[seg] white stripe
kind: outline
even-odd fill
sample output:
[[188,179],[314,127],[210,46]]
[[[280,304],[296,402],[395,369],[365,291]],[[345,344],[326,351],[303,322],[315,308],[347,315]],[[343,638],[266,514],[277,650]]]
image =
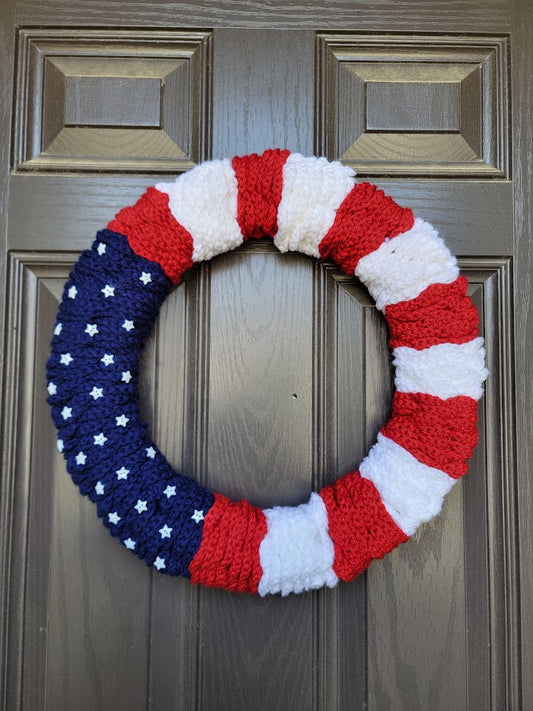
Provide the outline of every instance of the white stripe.
[[298,251],[319,258],[318,246],[333,223],[339,206],[355,185],[355,176],[354,171],[338,162],[329,162],[326,158],[306,157],[296,153],[289,156],[283,167],[283,186],[281,199],[278,209],[278,231],[273,241],[281,252]]
[[431,519],[440,512],[444,497],[456,482],[444,472],[421,463],[406,450],[379,432],[377,441],[361,464],[360,469],[361,476],[372,481],[381,496],[384,505],[393,520],[410,537],[420,524]]
[[325,586],[333,587],[338,583],[338,579],[332,568],[334,560],[334,546],[328,532],[328,518],[324,502],[318,494],[313,493],[308,503],[293,507],[275,507],[264,511],[267,522],[267,533],[259,548],[260,561],[263,574],[258,586],[258,591],[261,596],[280,592],[284,596],[292,592],[296,593]]
[[488,371],[485,367],[485,352],[483,339],[479,337],[463,344],[443,343],[421,350],[405,347],[399,347],[393,350],[395,373],[395,383],[397,391],[427,393],[445,399],[461,395],[479,399],[483,393],[482,384],[488,375]]
[[243,236],[237,220],[237,199],[238,189],[237,180],[230,161],[226,159],[206,162],[181,175],[172,183],[157,183],[155,188],[169,195],[169,207],[174,217],[193,236],[193,262],[208,260],[219,254],[232,250],[243,242]]
[[354,274],[365,284],[376,303],[378,309],[383,310],[385,306],[414,298],[430,285],[434,283],[450,283],[458,277],[459,273],[455,257],[451,253],[432,225],[417,217],[413,227],[406,232],[385,241],[379,248],[359,260]]

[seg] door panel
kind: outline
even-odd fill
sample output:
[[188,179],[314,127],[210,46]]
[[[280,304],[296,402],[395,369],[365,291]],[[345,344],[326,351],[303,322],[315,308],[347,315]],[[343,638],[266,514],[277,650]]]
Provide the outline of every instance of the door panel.
[[[4,9],[10,42],[17,38],[16,101],[4,98],[13,143],[8,185],[1,197],[9,207],[5,365],[3,384],[3,545],[6,672],[4,707],[9,710],[161,709],[329,711],[353,709],[519,709],[517,481],[523,499],[528,493],[515,469],[514,385],[526,392],[525,369],[514,372],[513,314],[526,307],[515,302],[513,201],[525,171],[516,155],[510,160],[508,60],[511,14],[503,0],[461,5],[443,2],[438,7],[409,3],[302,8],[291,3],[236,13],[226,4],[132,6],[125,31],[123,7],[111,2],[71,5],[64,0],[34,4],[12,0]],[[447,497],[443,513],[410,541],[348,585],[296,596],[261,599],[197,587],[152,572],[110,537],[66,474],[45,400],[44,365],[63,283],[78,254],[121,206],[133,203],[145,187],[207,158],[259,151],[274,145],[344,160],[436,226],[457,255],[480,313],[491,374],[479,411],[480,441],[465,480]],[[153,437],[174,466],[224,494],[263,506],[300,503],[314,490],[357,467],[389,413],[392,382],[385,324],[359,282],[301,255],[280,255],[270,243],[259,241],[194,269],[168,299],[144,354],[139,397]],[[5,44],[6,57],[13,67],[15,53]],[[477,35],[460,34],[469,21]],[[58,16],[63,27],[50,27],[50,17]],[[119,100],[105,105],[111,91]]]
[[199,32],[124,30],[119,33],[113,30],[24,28],[18,32],[16,109],[14,147],[14,167],[16,171],[37,171],[168,172],[186,170],[206,157],[210,145],[209,124],[210,75],[212,32]]
[[371,176],[391,175],[476,178],[507,178],[509,170],[508,145],[508,43],[505,37],[486,37],[402,35],[367,35],[331,33],[317,35],[317,78],[319,123],[317,130],[321,153],[351,165],[360,173]]
[[[173,3],[151,2],[135,8],[123,8],[109,0],[83,0],[75,5],[59,0],[46,0],[35,7],[33,0],[18,0],[16,19],[22,25],[48,25],[51,17],[62,26],[85,26],[100,23],[104,26],[121,25],[134,22],[147,27],[166,27],[180,25],[191,27],[242,28],[295,30],[340,29],[392,32],[452,32],[463,33],[467,30],[481,32],[506,33],[510,31],[511,15],[507,0],[479,0],[474,6],[466,0],[442,0],[427,7],[425,0],[385,0],[378,6],[372,1],[351,2],[325,6],[312,2],[295,3],[276,0],[264,5],[258,5],[252,0],[244,0],[237,6],[227,2],[218,2],[214,7],[211,0],[201,0],[192,4],[179,2]],[[528,13],[517,11],[516,17],[520,19]]]

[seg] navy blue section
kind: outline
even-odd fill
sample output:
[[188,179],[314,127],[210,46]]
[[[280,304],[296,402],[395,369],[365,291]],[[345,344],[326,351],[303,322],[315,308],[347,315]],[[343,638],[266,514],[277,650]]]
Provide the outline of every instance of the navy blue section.
[[173,286],[159,265],[135,255],[124,236],[107,230],[99,232],[91,250],[83,252],[66,283],[53,336],[47,370],[50,405],[68,470],[81,492],[97,504],[98,513],[109,530],[150,565],[155,564],[163,572],[189,577],[188,567],[200,544],[203,526],[202,514],[206,515],[214,502],[213,494],[188,477],[175,472],[149,437],[139,411],[137,388],[140,352],[156,320],[159,308]]

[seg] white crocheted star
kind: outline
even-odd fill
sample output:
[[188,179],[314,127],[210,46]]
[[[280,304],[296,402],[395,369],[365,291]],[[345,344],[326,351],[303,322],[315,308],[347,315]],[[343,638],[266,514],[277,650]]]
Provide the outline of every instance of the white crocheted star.
[[78,465],[82,465],[86,464],[87,456],[84,452],[80,451],[76,456],[75,458],[77,466]]
[[166,560],[158,556],[155,560],[154,563],[154,567],[158,570],[164,569],[166,566],[165,561]]
[[146,511],[147,511],[147,500],[143,501],[139,499],[134,507],[137,511],[140,514]]
[[171,533],[173,529],[165,524],[159,531],[161,538],[169,538],[171,537]]

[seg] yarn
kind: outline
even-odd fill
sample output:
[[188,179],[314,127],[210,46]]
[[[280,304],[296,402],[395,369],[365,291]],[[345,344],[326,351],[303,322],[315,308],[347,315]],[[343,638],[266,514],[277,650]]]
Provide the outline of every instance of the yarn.
[[451,343],[460,344],[470,341],[478,335],[478,326],[479,318],[475,307],[467,295],[468,282],[465,277],[461,276],[449,284],[431,284],[416,297],[410,300],[388,305],[385,310],[385,314],[390,334],[389,347],[407,346],[421,350],[440,343]]
[[244,239],[268,237],[273,238],[278,231],[278,208],[281,198],[283,183],[283,167],[291,152],[287,151],[268,150],[260,156],[256,154],[240,157],[233,157],[232,166],[237,179],[238,193],[237,219]]
[[[372,562],[407,540],[422,523],[439,513],[446,493],[465,472],[477,440],[476,411],[485,378],[484,346],[478,332],[478,316],[456,262],[434,228],[372,185],[356,183],[353,171],[339,163],[271,149],[262,154],[204,163],[172,181],[149,188],[133,206],[122,209],[78,260],[65,285],[47,363],[48,399],[67,469],[82,493],[92,500],[103,523],[122,544],[160,572],[188,577],[194,583],[240,592],[287,595],[351,580]],[[357,276],[368,289],[388,324],[396,378],[391,414],[358,471],[347,473],[297,507],[279,506],[264,510],[210,491],[172,467],[149,437],[139,410],[138,384],[140,355],[164,299],[192,265],[238,247],[245,239],[271,237],[280,251],[295,251],[334,262],[345,272]]]
[[477,441],[476,418],[476,401],[470,397],[460,396],[444,399],[425,393],[414,393],[396,392],[393,397],[392,416],[381,432],[409,452],[418,460],[429,466],[443,471],[453,478],[459,478],[467,472],[467,459],[471,456]]
[[320,258],[331,258],[345,273],[352,275],[360,259],[376,250],[386,238],[394,237],[408,230],[413,226],[414,218],[411,210],[401,207],[372,184],[364,183],[355,185],[337,211],[334,223],[320,244]]
[[222,587],[229,590],[256,592],[262,575],[259,554],[259,546],[266,533],[266,521],[262,511],[245,501],[234,502],[217,493],[214,504],[207,514],[202,542],[190,565],[191,581],[210,586]]
[[333,568],[338,577],[345,581],[350,581],[364,570],[374,559],[381,558],[398,545],[408,540],[408,535],[397,526],[388,513],[376,487],[356,471],[344,475],[331,486],[324,488],[320,493],[328,511],[329,532],[335,546],[335,559]]
[[189,232],[173,218],[169,208],[169,196],[150,186],[134,206],[122,209],[108,226],[110,230],[127,236],[130,245],[135,253],[147,259],[159,263],[173,284],[178,283],[185,272],[192,267],[193,239]]

